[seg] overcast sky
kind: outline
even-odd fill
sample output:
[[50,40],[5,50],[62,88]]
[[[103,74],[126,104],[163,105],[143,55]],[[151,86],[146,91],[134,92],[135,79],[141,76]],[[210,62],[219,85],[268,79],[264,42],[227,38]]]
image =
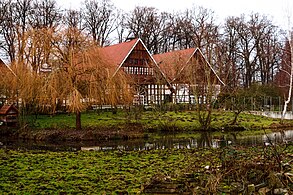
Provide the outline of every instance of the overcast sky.
[[[231,16],[240,16],[242,13],[249,14],[253,12],[267,15],[275,24],[283,27],[284,28],[288,28],[288,16],[292,15],[291,23],[293,23],[293,1],[291,0],[227,0],[111,0],[115,6],[123,10],[128,11],[132,10],[136,6],[151,6],[157,8],[162,11],[174,12],[184,10],[189,7],[193,6],[203,6],[204,8],[208,8],[215,12],[215,17],[216,15],[218,23],[222,23],[226,17]],[[83,2],[85,0],[57,0],[59,5],[68,8],[75,8],[75,9],[80,7],[80,2]]]

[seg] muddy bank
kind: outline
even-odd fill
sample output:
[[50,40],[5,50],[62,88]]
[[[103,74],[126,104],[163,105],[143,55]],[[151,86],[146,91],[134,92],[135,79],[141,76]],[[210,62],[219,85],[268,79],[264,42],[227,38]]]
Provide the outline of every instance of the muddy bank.
[[[27,127],[18,129],[14,128],[0,128],[0,135],[15,139],[33,140],[40,141],[87,141],[110,140],[126,140],[130,139],[143,138],[147,137],[149,133],[178,133],[189,132],[180,127],[176,128],[174,127],[170,129],[168,126],[153,128],[155,127],[147,128],[141,124],[137,123],[122,124],[124,125],[114,126],[116,125],[110,126],[86,127],[81,130],[77,130],[74,128],[53,128],[39,129],[31,128]],[[212,132],[239,132],[247,130],[261,130],[264,128],[257,127],[248,129],[240,125],[227,125],[222,127],[216,128],[212,128],[207,131]],[[273,123],[270,127],[264,129],[269,129],[275,131],[283,130],[288,129],[292,129],[292,125],[285,124]],[[203,132],[199,129],[195,129],[191,132]]]
[[117,127],[114,126],[110,127],[92,127],[84,128],[80,130],[77,130],[73,128],[59,129],[47,128],[49,129],[37,129],[25,128],[21,129],[9,134],[8,136],[19,139],[37,140],[42,141],[81,141],[86,140],[90,141],[95,140],[111,140],[120,139],[125,140],[129,139],[142,138],[146,136],[143,129],[142,125],[136,124],[127,124]]

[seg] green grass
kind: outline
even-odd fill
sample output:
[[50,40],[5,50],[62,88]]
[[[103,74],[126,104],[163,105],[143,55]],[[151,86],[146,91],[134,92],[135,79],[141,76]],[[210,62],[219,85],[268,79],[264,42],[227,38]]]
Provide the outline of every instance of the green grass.
[[[147,111],[139,113],[138,119],[128,113],[122,111],[118,111],[116,115],[111,112],[86,112],[81,114],[82,127],[113,126],[118,126],[122,124],[129,123],[140,123],[147,129],[151,128],[156,129],[164,128],[166,129],[175,127],[180,130],[194,130],[199,129],[200,125],[195,111],[179,112],[157,112]],[[35,116],[30,116],[30,121],[34,121],[33,126],[37,128],[52,128],[75,127],[75,114],[60,114],[52,116],[40,115],[36,119]],[[237,124],[248,129],[258,129],[269,128],[273,124],[279,124],[280,119],[274,119],[261,116],[254,115],[246,113],[241,113],[238,118]],[[229,112],[224,112],[214,111],[212,115],[211,127],[218,129],[227,125],[230,124],[234,117],[233,113]],[[293,124],[290,120],[284,122],[289,125]]]
[[[103,112],[99,113],[93,112],[86,112],[81,114],[81,119],[82,125],[88,127],[97,126],[101,126],[118,125],[125,122],[125,118],[122,112],[118,112],[120,113],[114,115],[112,112]],[[72,113],[68,114],[48,115],[38,115],[36,119],[35,116],[30,116],[30,121],[34,121],[33,123],[35,127],[40,128],[51,128],[51,127],[55,128],[60,127],[58,128],[67,127],[75,127],[75,115]]]

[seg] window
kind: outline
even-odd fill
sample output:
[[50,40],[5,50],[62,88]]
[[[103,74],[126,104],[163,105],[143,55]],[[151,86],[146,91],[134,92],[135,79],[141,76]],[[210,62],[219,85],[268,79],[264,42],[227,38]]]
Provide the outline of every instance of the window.
[[143,73],[143,67],[139,67],[139,74],[142,75]]
[[149,72],[150,75],[153,75],[153,68],[148,68],[150,69]]
[[129,67],[129,74],[133,74],[133,67]]
[[124,71],[127,73],[129,73],[129,67],[124,67]]

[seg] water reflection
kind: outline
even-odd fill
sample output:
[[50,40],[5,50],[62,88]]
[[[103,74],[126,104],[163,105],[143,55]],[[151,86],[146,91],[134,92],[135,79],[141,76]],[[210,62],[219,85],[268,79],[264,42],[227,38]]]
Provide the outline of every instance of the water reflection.
[[209,132],[203,132],[200,134],[200,138],[198,140],[198,147],[209,147],[213,146],[214,148],[214,143],[216,143],[212,140],[211,133]]
[[215,136],[213,133],[208,132],[191,134],[186,138],[181,138],[180,135],[166,135],[166,134],[157,136],[157,138],[153,139],[143,139],[111,141],[107,141],[103,142],[99,141],[69,142],[40,142],[16,140],[6,140],[2,138],[0,147],[15,149],[26,149],[30,150],[34,149],[39,150],[62,151],[92,150],[98,151],[101,150],[105,151],[110,150],[125,150],[129,151],[150,150],[177,149],[184,149],[212,147],[215,148],[226,146],[231,144],[241,146],[253,146],[262,145],[265,143],[271,144],[283,142],[292,142],[293,138],[293,130],[290,130],[282,132],[272,133],[265,135],[241,136],[236,133],[229,133]]
[[276,143],[284,142],[288,142],[292,141],[293,137],[293,130],[289,131],[285,131],[277,132],[265,135],[263,135],[263,139],[265,143],[275,144]]

